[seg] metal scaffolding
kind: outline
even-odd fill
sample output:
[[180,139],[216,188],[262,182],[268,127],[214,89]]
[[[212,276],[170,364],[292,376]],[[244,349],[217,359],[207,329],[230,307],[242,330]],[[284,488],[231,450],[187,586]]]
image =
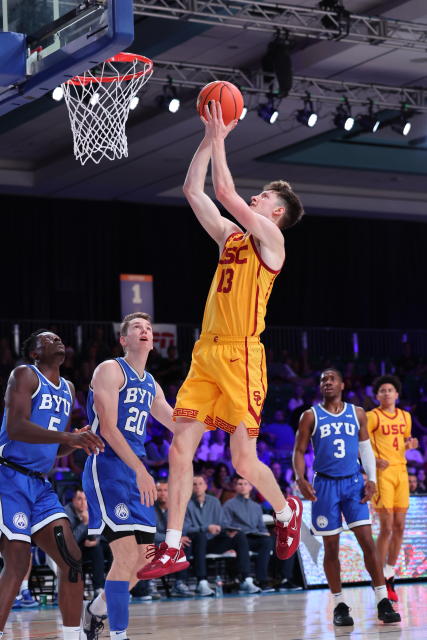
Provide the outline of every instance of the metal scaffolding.
[[384,17],[358,15],[347,12],[326,11],[318,8],[300,7],[295,5],[246,0],[134,0],[134,14],[143,16],[168,19],[214,26],[221,26],[251,31],[275,32],[282,31],[297,36],[319,40],[340,40],[356,44],[365,44],[427,52],[427,25]]
[[[427,88],[412,88],[324,79],[300,76],[294,76],[292,89],[289,93],[289,97],[304,99],[309,92],[312,102],[340,104],[345,96],[351,105],[360,106],[367,105],[371,99],[376,109],[393,109],[400,110],[403,103],[410,109],[422,112],[427,112]],[[275,79],[262,71],[252,72],[239,69],[213,65],[204,65],[186,62],[174,62],[162,60],[156,60],[155,64],[156,72],[151,78],[150,83],[168,84],[172,78],[173,85],[177,87],[198,89],[215,80],[223,80],[232,82],[240,87],[241,91],[249,95],[264,97],[269,94],[278,95],[278,85]]]

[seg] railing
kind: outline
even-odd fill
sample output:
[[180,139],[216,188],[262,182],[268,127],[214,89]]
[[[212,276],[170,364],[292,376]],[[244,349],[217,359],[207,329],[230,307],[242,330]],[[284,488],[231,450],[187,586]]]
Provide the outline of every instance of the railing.
[[[310,360],[336,359],[345,360],[361,358],[365,360],[371,358],[386,360],[395,358],[402,354],[402,345],[407,342],[411,344],[412,352],[418,356],[427,355],[427,331],[421,330],[360,329],[321,327],[301,327],[269,326],[262,337],[265,346],[273,350],[275,358],[285,351],[295,356],[306,349]],[[6,337],[18,353],[23,340],[34,330],[43,327],[58,333],[66,344],[71,346],[80,353],[96,339],[113,345],[117,338],[113,321],[88,322],[41,320],[0,320],[0,337]],[[177,324],[178,347],[182,357],[189,359],[197,330],[197,325]]]

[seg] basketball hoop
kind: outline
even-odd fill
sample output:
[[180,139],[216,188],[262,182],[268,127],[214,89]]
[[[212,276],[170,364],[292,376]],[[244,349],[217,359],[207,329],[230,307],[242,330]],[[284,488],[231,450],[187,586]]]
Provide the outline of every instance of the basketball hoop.
[[137,94],[153,73],[153,64],[151,60],[141,55],[126,53],[120,53],[107,60],[99,66],[67,81],[62,86],[70,120],[74,143],[74,155],[83,165],[90,159],[97,164],[105,157],[111,160],[129,156],[125,126],[130,112],[138,103]]

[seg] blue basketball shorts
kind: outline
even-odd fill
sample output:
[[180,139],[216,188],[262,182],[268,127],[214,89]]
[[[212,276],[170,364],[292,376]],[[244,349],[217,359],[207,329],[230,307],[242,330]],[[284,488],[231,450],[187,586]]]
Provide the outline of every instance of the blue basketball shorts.
[[101,534],[106,525],[114,532],[139,531],[155,533],[156,529],[155,507],[147,507],[141,503],[141,497],[136,482],[136,474],[117,456],[100,454],[90,456],[86,462],[83,477],[83,488],[85,492],[88,504],[89,516],[88,532],[90,535]]
[[363,525],[371,524],[371,521],[368,504],[360,502],[364,494],[364,481],[361,472],[359,472],[347,478],[327,478],[316,474],[313,483],[317,499],[312,505],[312,523],[311,530],[316,535],[324,536],[337,534],[343,531],[343,516],[350,529]]
[[31,536],[51,522],[61,518],[68,518],[58,498],[49,481],[30,477],[0,464],[0,532],[9,540],[19,540],[31,543]]

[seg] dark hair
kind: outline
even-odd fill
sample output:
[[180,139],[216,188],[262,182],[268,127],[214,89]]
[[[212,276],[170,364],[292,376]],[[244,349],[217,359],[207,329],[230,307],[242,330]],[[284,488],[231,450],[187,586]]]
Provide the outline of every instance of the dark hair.
[[149,314],[142,312],[136,312],[127,315],[124,317],[120,327],[120,336],[125,336],[127,335],[129,323],[134,319],[139,318],[145,319],[151,323],[151,318]]
[[239,475],[237,472],[233,474],[232,479],[233,482],[237,481],[241,479],[244,479],[243,476]]
[[344,381],[343,375],[341,371],[338,369],[334,367],[327,367],[320,373],[320,377],[321,379],[322,375],[328,371],[330,371],[334,372],[338,375],[342,382]]
[[227,470],[227,474],[229,474],[229,469],[226,463],[224,462],[218,462],[215,466],[215,471],[212,477],[213,481],[213,485],[218,489],[222,488],[222,486],[220,482],[220,472],[223,467]]
[[30,354],[37,348],[37,339],[40,334],[48,332],[48,330],[42,328],[37,330],[30,335],[26,339],[23,343],[21,352],[24,359],[28,362],[33,362],[34,360]]
[[168,477],[161,477],[156,480],[156,484],[168,484]]
[[389,384],[393,385],[398,394],[400,395],[402,389],[400,380],[396,376],[390,375],[384,375],[375,379],[373,383],[373,390],[376,395],[383,384]]
[[294,192],[290,184],[283,180],[277,180],[265,185],[263,190],[273,190],[285,205],[285,211],[278,223],[278,227],[283,230],[291,227],[298,223],[305,213],[300,199]]
[[74,497],[78,492],[82,492],[84,493],[83,487],[79,485],[75,485],[72,489],[72,495],[73,499]]

